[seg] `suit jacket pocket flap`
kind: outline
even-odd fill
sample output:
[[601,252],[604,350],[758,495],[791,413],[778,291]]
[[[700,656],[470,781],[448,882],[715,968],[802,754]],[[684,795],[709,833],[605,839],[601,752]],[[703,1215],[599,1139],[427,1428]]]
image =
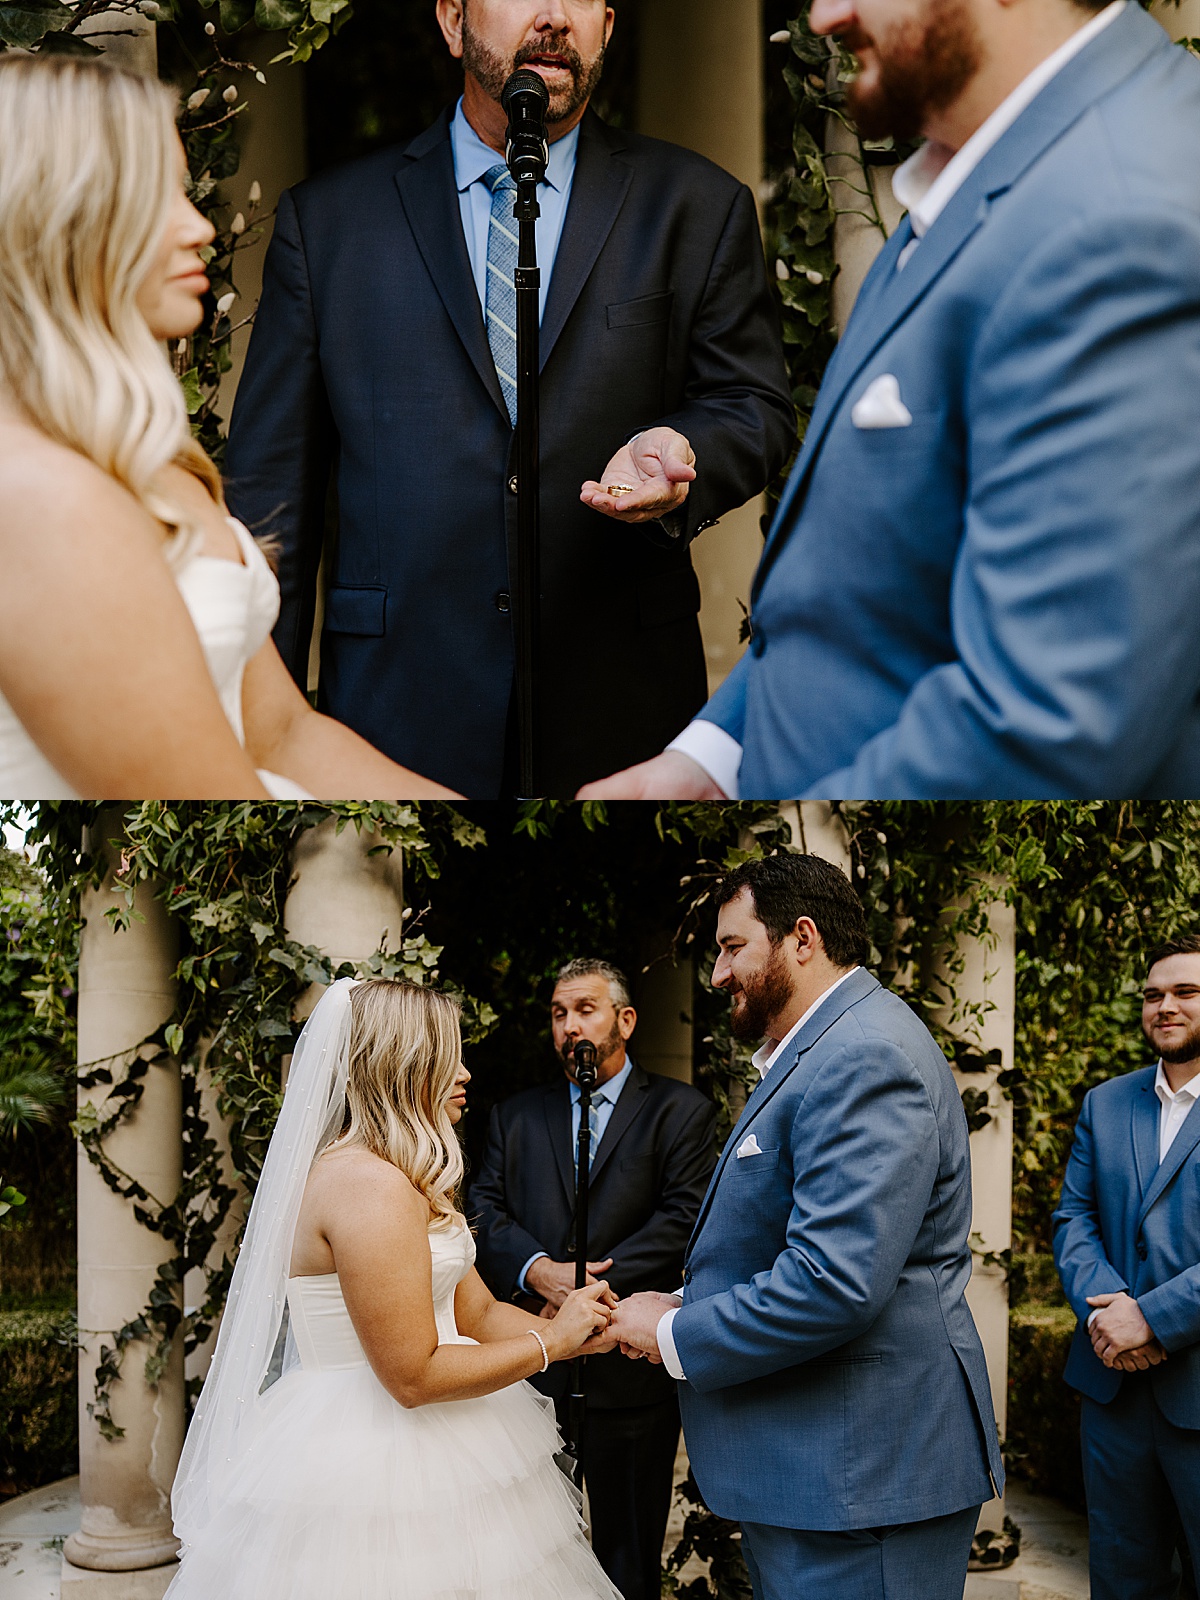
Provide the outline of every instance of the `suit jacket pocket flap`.
[[728,1164],[734,1175],[746,1175],[776,1168],[779,1163],[779,1147],[751,1152],[742,1157],[736,1157]]
[[610,329],[661,324],[669,321],[674,297],[674,291],[668,291],[628,302],[609,305],[607,309],[607,324]]
[[330,588],[327,596],[324,627],[331,632],[363,636],[383,636],[385,632],[387,589],[383,587],[362,587],[335,585]]

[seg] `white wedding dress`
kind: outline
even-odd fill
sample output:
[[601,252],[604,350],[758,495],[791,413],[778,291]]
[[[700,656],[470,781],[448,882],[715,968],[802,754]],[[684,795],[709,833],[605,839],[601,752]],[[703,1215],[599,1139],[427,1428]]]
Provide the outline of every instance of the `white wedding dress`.
[[[241,744],[245,743],[241,692],[246,666],[268,639],[279,615],[279,585],[266,559],[245,527],[230,517],[241,555],[241,561],[196,554],[184,559],[173,574],[198,635],[225,714]],[[3,696],[0,694],[0,799],[73,799],[80,798],[44,756]],[[259,779],[275,799],[305,799],[308,794],[286,778],[260,770]],[[81,716],[87,715],[86,694],[81,694]],[[147,672],[153,672],[153,662],[146,661]]]
[[[185,1548],[181,1569],[167,1591],[168,1600],[621,1600],[585,1543],[577,1493],[553,1459],[559,1443],[551,1404],[522,1382],[483,1398],[404,1409],[387,1393],[365,1359],[335,1275],[288,1280],[291,1333],[301,1361],[266,1391],[260,1431],[221,1487],[221,1506],[192,1546]],[[440,1344],[473,1343],[456,1330],[454,1291],[475,1260],[474,1242],[465,1227],[429,1232],[436,1322]]]

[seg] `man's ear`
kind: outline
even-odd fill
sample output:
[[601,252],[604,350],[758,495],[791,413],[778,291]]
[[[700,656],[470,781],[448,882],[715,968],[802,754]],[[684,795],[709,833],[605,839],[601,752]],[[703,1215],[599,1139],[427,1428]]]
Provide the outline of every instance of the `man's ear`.
[[438,23],[453,58],[460,61],[463,56],[463,0],[436,0],[436,14]]
[[797,942],[796,960],[802,965],[807,964],[814,956],[823,951],[823,940],[814,922],[809,917],[802,917],[797,920],[794,932]]
[[607,8],[606,23],[606,47],[611,41],[615,24],[616,16],[615,12],[612,7]]
[[621,1008],[617,1018],[619,1032],[623,1041],[627,1041],[631,1036],[636,1028],[637,1016],[635,1009],[630,1006]]

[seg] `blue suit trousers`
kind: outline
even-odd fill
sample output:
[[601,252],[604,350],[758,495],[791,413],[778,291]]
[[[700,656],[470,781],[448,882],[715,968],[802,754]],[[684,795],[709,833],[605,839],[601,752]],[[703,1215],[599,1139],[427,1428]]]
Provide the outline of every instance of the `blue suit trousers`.
[[1148,1374],[1126,1375],[1116,1398],[1104,1405],[1085,1396],[1082,1403],[1082,1455],[1089,1516],[1089,1557],[1092,1600],[1174,1600],[1180,1589],[1174,1561],[1176,1546],[1186,1539],[1194,1567],[1200,1572],[1200,1430],[1180,1428],[1166,1419],[1155,1400]]
[[809,1531],[742,1522],[743,1552],[753,1581],[754,1600],[962,1600],[971,1545],[980,1509],[975,1506],[946,1515],[897,1527],[827,1532]]

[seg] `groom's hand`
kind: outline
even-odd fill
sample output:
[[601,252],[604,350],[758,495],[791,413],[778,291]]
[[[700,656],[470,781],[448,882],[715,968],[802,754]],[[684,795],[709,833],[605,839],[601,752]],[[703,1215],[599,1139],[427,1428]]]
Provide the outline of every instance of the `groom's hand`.
[[588,481],[582,486],[581,499],[584,504],[621,523],[638,524],[659,520],[682,507],[688,496],[690,483],[696,479],[695,454],[686,437],[672,429],[660,427],[647,430],[617,452],[605,469],[602,482]]
[[674,1295],[651,1292],[642,1292],[630,1296],[619,1303],[614,1312],[607,1331],[610,1337],[615,1337],[624,1354],[634,1359],[644,1357],[659,1365],[661,1360],[657,1338],[657,1328],[665,1313],[682,1305],[681,1299]]
[[729,799],[700,765],[679,751],[667,751],[657,757],[582,788],[575,798],[582,800],[723,800]]
[[[530,1291],[544,1300],[552,1313],[558,1309],[566,1298],[575,1288],[575,1264],[556,1262],[547,1257],[540,1257],[530,1265],[525,1276],[525,1282]],[[591,1285],[599,1281],[613,1264],[611,1259],[587,1263],[586,1285]]]

